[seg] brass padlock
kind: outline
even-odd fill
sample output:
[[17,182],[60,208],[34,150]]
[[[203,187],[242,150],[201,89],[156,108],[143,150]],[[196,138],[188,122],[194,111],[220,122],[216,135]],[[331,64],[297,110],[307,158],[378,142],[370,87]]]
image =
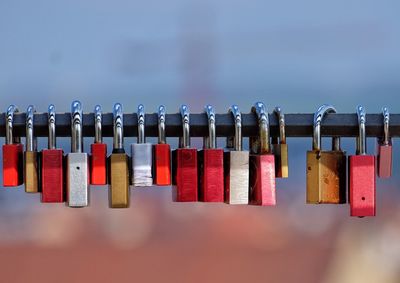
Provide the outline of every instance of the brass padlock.
[[285,120],[284,115],[280,107],[278,106],[274,108],[274,113],[278,116],[279,124],[279,129],[280,133],[279,142],[277,138],[272,138],[272,150],[275,156],[275,172],[277,178],[288,178],[288,146],[286,142],[285,127]]
[[340,137],[334,137],[332,141],[332,151],[325,151],[321,150],[321,123],[323,118],[326,113],[336,113],[336,109],[332,106],[323,104],[314,115],[313,151],[307,151],[307,194],[306,201],[310,204],[333,204],[346,203],[346,153],[340,149]]
[[26,150],[24,154],[24,175],[25,191],[28,193],[39,193],[39,178],[38,163],[37,144],[37,140],[34,136],[33,121],[33,116],[36,111],[34,106],[30,105],[27,109],[26,116]]
[[125,208],[129,207],[130,194],[129,193],[129,176],[128,155],[125,153],[123,141],[124,138],[123,133],[123,116],[122,105],[119,103],[115,103],[113,111],[113,151],[109,159],[109,164],[110,168],[109,173],[110,182],[109,193],[109,206],[112,208]]

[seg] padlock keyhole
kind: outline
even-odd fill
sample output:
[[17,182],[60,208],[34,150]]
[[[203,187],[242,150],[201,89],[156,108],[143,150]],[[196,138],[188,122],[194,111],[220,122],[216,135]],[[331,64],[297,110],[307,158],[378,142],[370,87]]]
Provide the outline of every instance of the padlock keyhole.
[[78,166],[75,168],[78,170],[80,170],[80,167]]
[[365,201],[365,197],[360,198],[364,201]]

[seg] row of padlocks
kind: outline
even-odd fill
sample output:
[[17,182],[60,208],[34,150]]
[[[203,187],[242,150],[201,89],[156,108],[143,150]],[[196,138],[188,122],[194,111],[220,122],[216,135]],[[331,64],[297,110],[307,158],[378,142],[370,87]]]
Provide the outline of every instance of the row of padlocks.
[[[84,207],[89,205],[89,185],[109,185],[109,204],[111,208],[129,208],[130,183],[136,187],[175,185],[175,201],[180,202],[225,202],[229,204],[246,204],[272,206],[276,204],[275,178],[288,178],[288,149],[285,136],[285,120],[280,108],[276,107],[274,111],[279,119],[280,138],[279,142],[271,144],[270,139],[268,113],[263,103],[259,102],[252,107],[252,112],[258,117],[259,135],[250,139],[248,151],[242,149],[241,123],[241,113],[235,104],[230,109],[235,127],[235,136],[227,138],[227,148],[217,148],[216,139],[215,114],[210,104],[204,108],[208,119],[209,136],[205,140],[203,149],[199,151],[190,147],[190,117],[188,107],[183,104],[180,109],[183,131],[183,135],[179,140],[179,148],[171,152],[171,146],[166,143],[165,126],[165,108],[160,105],[158,113],[158,144],[145,143],[145,114],[143,105],[138,106],[138,141],[131,145],[131,157],[124,150],[123,116],[122,105],[118,103],[113,107],[113,152],[107,157],[107,145],[102,142],[102,114],[100,105],[95,107],[95,139],[90,154],[83,152],[82,109],[80,101],[73,101],[71,112],[71,152],[64,156],[63,150],[56,147],[56,116],[54,105],[48,107],[48,148],[38,152],[34,132],[33,117],[35,110],[34,106],[29,106],[26,113],[26,148],[25,153],[19,137],[13,137],[13,115],[19,110],[13,105],[8,107],[6,115],[6,142],[3,146],[3,185],[8,188],[24,184],[27,193],[41,193],[41,201],[45,203],[59,203],[66,202],[69,207]],[[345,152],[340,149],[340,138],[336,137],[332,139],[332,150],[321,150],[321,123],[326,113],[337,113],[332,105],[322,105],[314,115],[313,149],[307,152],[307,203],[320,204],[338,204],[347,203],[347,184],[351,216],[374,216],[376,209],[376,176],[388,178],[392,173],[392,145],[389,133],[389,114],[387,107],[383,109],[384,128],[385,138],[379,139],[377,157],[366,154],[366,113],[362,106],[357,107],[359,126],[359,136],[357,140],[357,153],[347,158]]]

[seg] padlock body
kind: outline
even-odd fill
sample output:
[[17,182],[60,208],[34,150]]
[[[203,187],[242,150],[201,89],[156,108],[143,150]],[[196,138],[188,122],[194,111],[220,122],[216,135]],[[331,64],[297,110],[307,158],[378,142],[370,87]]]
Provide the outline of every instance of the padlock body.
[[152,173],[152,144],[148,143],[143,143],[139,144],[131,144],[131,152],[132,156],[131,160],[132,164],[132,184],[135,186],[152,186],[153,182]]
[[307,152],[307,192],[306,201],[310,204],[337,204],[346,203],[346,175],[347,171],[346,166],[346,154],[342,151],[320,151],[315,150]]
[[225,202],[231,204],[249,204],[249,151],[229,151],[224,153],[224,165],[225,185],[224,183],[225,191]]
[[377,149],[377,164],[378,176],[381,178],[387,178],[391,177],[392,173],[392,145],[391,141],[390,143],[386,145],[381,142],[378,142]]
[[10,187],[22,185],[23,181],[23,145],[19,143],[17,144],[4,144],[2,148],[3,152],[3,187]]
[[193,202],[198,201],[198,177],[197,150],[193,148],[179,148],[174,151],[175,152],[174,156],[176,159],[176,166],[174,172],[174,178],[176,186],[174,193],[173,199],[178,202]]
[[355,155],[349,157],[349,189],[350,211],[351,216],[356,216],[360,217],[369,216],[375,216],[376,212],[376,179],[375,160],[375,156],[371,155]]
[[288,178],[288,145],[286,144],[273,144],[273,152],[275,156],[275,173],[277,178]]
[[129,207],[130,198],[129,183],[129,159],[126,153],[111,153],[109,160],[109,166],[110,170],[109,177],[110,175],[109,199],[109,206],[112,208],[125,208]]
[[160,186],[166,186],[171,185],[171,150],[169,144],[155,144],[153,147],[153,172],[154,184]]
[[37,193],[40,191],[39,188],[39,174],[38,159],[38,155],[36,151],[26,151],[24,154],[24,177],[25,191],[28,193]]
[[199,200],[206,202],[224,202],[224,169],[223,164],[224,154],[223,149],[205,149],[198,152],[199,192]]
[[93,185],[105,185],[107,182],[107,168],[106,164],[107,154],[107,144],[103,143],[95,143],[91,145],[90,167],[91,171],[90,176],[91,182],[89,182]]
[[266,154],[262,155],[250,154],[250,170],[249,174],[250,180],[250,204],[255,205],[271,206],[276,205],[275,163],[275,158],[273,154]]
[[65,201],[64,172],[63,168],[64,162],[64,157],[62,149],[44,149],[41,154],[41,164],[42,168],[41,173],[41,186],[42,188],[41,201],[45,203],[59,203]]
[[89,162],[88,154],[84,153],[70,153],[67,155],[66,176],[66,183],[67,203],[69,207],[83,207],[88,206],[89,202],[89,170],[88,166]]

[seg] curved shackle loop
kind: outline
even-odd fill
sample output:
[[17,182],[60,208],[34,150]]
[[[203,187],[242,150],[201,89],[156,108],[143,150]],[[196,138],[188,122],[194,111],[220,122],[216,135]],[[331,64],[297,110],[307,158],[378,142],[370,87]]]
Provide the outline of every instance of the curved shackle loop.
[[[241,113],[238,106],[236,105],[232,105],[229,109],[229,113],[232,113],[234,121],[235,127],[235,133],[233,141],[233,147],[235,151],[241,151],[242,149],[242,134],[241,127],[242,129],[241,120]],[[228,137],[227,139],[228,145],[230,142],[230,137]]]
[[138,132],[137,143],[145,143],[145,111],[143,103],[138,106],[138,113],[137,111],[138,121]]
[[166,110],[164,105],[160,105],[158,109],[158,143],[161,144],[165,144],[166,142],[166,135],[165,124],[165,120]]
[[76,100],[72,102],[71,107],[71,152],[76,153],[84,152],[83,151],[83,144],[82,125],[82,121],[83,117],[81,101]]
[[364,107],[358,104],[357,108],[357,112],[359,128],[359,136],[357,137],[356,150],[357,154],[361,155],[365,155],[367,150],[366,147],[366,112]]
[[18,107],[12,104],[7,108],[6,115],[6,144],[20,143],[20,138],[18,137],[13,137],[13,124],[14,114],[19,112],[19,111]]
[[48,133],[49,131],[48,138],[48,149],[56,149],[56,117],[55,106],[52,104],[51,103],[48,107]]
[[187,105],[182,105],[180,108],[180,112],[182,120],[183,132],[183,136],[179,139],[180,147],[183,148],[190,148],[190,115],[189,110]]
[[[336,109],[331,105],[326,104],[322,104],[315,113],[314,115],[313,128],[313,150],[321,150],[321,124],[325,114],[330,113],[337,113]],[[340,141],[340,138],[334,136],[333,141],[333,149],[340,149],[336,147],[341,145],[339,145]]]
[[256,114],[257,116],[259,128],[260,153],[261,154],[265,154],[270,152],[270,143],[269,122],[269,118],[267,110],[263,102],[256,102],[252,108],[251,107],[251,112]]
[[387,107],[383,107],[382,110],[384,126],[384,137],[383,141],[384,145],[389,145],[390,143],[389,125],[390,119],[390,115],[389,110]]
[[37,149],[37,139],[34,135],[34,114],[36,110],[35,106],[31,105],[29,105],[26,111],[26,151],[36,151]]
[[124,144],[123,123],[123,112],[122,105],[119,103],[115,103],[113,109],[113,148],[116,149],[122,149],[124,148]]
[[95,143],[102,143],[102,109],[100,105],[96,105],[94,109],[94,116],[95,134]]
[[282,144],[286,144],[286,140],[285,125],[285,117],[283,112],[280,106],[276,106],[273,112],[274,113],[277,115],[279,123],[279,142]]
[[216,122],[215,116],[215,112],[212,106],[211,105],[207,105],[203,108],[207,116],[208,122],[208,128],[209,134],[204,140],[204,147],[210,149],[214,149],[217,147],[216,134],[216,129],[215,120]]

